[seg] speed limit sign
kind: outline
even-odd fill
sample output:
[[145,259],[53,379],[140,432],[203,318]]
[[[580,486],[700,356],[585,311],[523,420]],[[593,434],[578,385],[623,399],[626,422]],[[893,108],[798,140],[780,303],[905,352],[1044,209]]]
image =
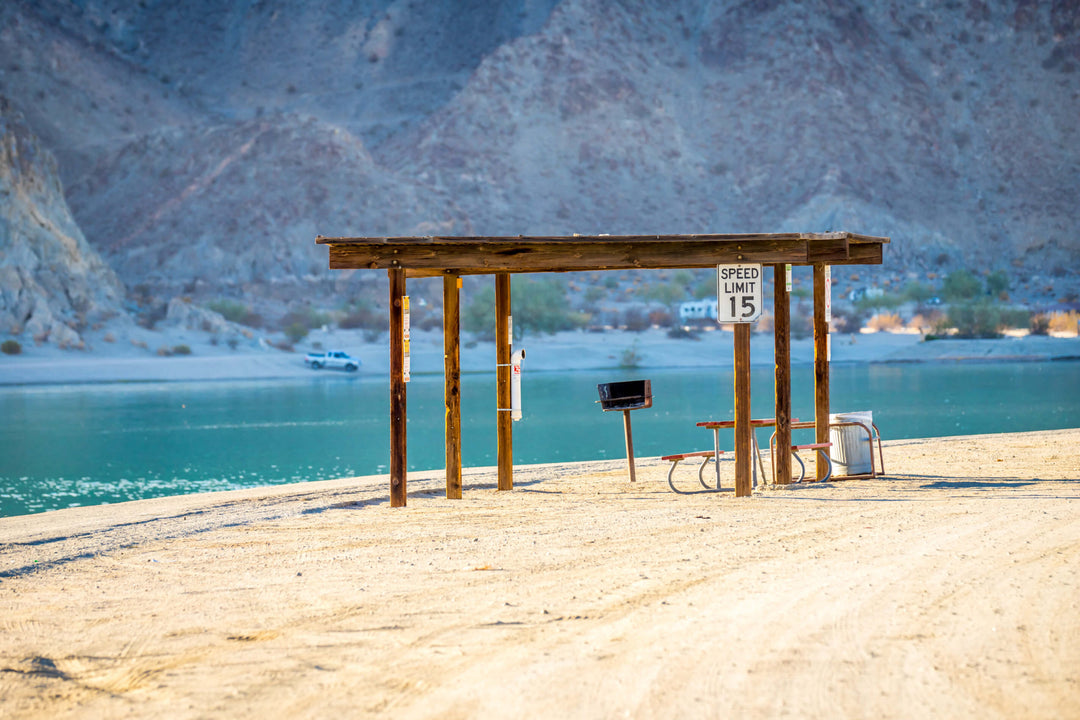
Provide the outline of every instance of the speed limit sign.
[[717,320],[721,323],[747,323],[755,321],[760,317],[762,309],[763,287],[762,266],[758,264],[718,265],[717,302]]

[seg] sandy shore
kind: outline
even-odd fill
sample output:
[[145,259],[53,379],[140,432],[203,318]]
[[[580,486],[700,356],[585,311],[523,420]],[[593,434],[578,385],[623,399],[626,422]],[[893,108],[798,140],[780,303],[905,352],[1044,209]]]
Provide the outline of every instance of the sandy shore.
[[675,496],[665,485],[665,462],[645,459],[632,486],[620,462],[518,467],[514,492],[496,493],[491,469],[468,470],[464,500],[447,501],[439,473],[412,475],[408,508],[388,507],[386,478],[367,478],[153,500],[0,519],[0,690],[5,718],[123,717],[609,717],[889,717],[1068,718],[1080,714],[1080,430],[887,442],[885,478],[763,489],[740,500],[730,492]]
[[[0,356],[0,385],[93,383],[100,382],[179,381],[310,378],[314,373],[303,364],[303,353],[315,346],[345,350],[362,361],[361,374],[386,378],[389,363],[385,334],[379,341],[367,342],[360,331],[314,331],[298,352],[285,352],[256,341],[234,350],[207,342],[199,333],[173,334],[167,341],[150,339],[146,332],[140,338],[148,348],[185,344],[193,350],[191,355],[163,357],[123,342],[96,344],[93,352],[62,350],[48,346],[27,348],[20,356]],[[567,332],[524,339],[515,345],[526,349],[525,372],[587,370],[617,368],[629,352],[634,354],[642,368],[732,367],[733,363],[733,333],[718,330],[700,333],[697,340],[672,340],[665,331],[653,329],[640,333],[613,331],[605,333]],[[1080,337],[1010,337],[994,340],[939,340],[926,342],[917,334],[876,333],[832,336],[832,359],[836,363],[943,362],[1080,359]],[[415,374],[441,374],[443,369],[442,333],[415,331],[412,343],[412,369]],[[464,372],[489,372],[495,367],[494,344],[467,342],[461,349]],[[772,334],[757,334],[752,338],[751,361],[755,366],[773,365]],[[792,363],[813,363],[813,344],[810,338],[792,341]]]

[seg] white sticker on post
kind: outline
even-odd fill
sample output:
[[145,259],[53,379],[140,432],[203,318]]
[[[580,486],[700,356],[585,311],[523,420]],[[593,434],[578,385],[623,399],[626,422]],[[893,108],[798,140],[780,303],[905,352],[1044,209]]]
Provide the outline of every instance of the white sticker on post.
[[786,292],[790,293],[792,290],[792,264],[785,264],[785,280]]
[[403,379],[406,383],[410,381],[411,366],[410,353],[410,302],[408,296],[402,296],[403,322]]
[[824,294],[825,299],[824,318],[826,323],[831,323],[831,290],[832,286],[831,273],[831,266],[826,265],[824,268],[824,285],[825,289]]

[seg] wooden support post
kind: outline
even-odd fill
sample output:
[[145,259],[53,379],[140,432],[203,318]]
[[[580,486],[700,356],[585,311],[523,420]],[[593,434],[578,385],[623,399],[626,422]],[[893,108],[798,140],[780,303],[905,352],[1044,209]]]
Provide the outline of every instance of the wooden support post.
[[[818,263],[813,266],[814,280],[814,320],[813,325],[814,337],[815,401],[815,443],[829,443],[830,390],[829,386],[828,337],[829,330],[825,312],[826,299],[825,264]],[[817,463],[817,480],[823,480],[827,472],[826,463]],[[829,455],[829,448],[822,450]]]
[[460,357],[460,298],[459,287],[460,279],[456,274],[443,277],[444,380],[446,475],[446,498],[451,499],[462,499],[461,437]]
[[407,441],[406,418],[406,386],[404,376],[404,298],[406,290],[405,271],[401,269],[389,269],[389,296],[390,318],[389,322],[390,368],[390,490],[392,507],[405,507],[407,500]]
[[753,466],[757,459],[753,457],[753,450],[750,403],[751,399],[750,356],[750,323],[745,323],[735,323],[734,344],[735,443],[735,488],[737,497],[743,497],[752,495],[752,479]]
[[624,425],[626,449],[629,473],[629,478],[631,482],[636,482],[636,472],[633,445],[630,411],[624,409]]
[[495,275],[496,293],[496,334],[497,392],[497,438],[498,490],[511,490],[513,486],[511,391],[511,292],[510,274],[506,273],[499,273]]
[[786,285],[786,265],[776,263],[773,267],[774,275],[774,355],[775,359],[774,376],[775,399],[776,441],[776,455],[773,459],[776,482],[783,485],[791,483],[791,388],[790,365],[790,300]]

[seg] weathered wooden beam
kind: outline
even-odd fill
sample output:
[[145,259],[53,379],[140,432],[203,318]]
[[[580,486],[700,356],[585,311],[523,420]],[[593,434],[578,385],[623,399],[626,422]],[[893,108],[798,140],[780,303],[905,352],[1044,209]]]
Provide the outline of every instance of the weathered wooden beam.
[[567,272],[571,271],[710,267],[717,264],[741,262],[806,264],[880,264],[883,247],[890,239],[843,232],[809,233],[666,235],[519,237],[318,237],[315,242],[329,246],[329,262],[332,269],[386,269],[402,267],[417,277],[451,274],[485,274],[529,272]]
[[842,263],[848,260],[849,254],[849,241],[846,237],[816,241],[807,243],[806,263]]
[[754,431],[751,425],[750,323],[737,323],[734,330],[734,381],[735,409],[734,427],[735,441],[735,493],[738,498],[752,495],[752,480],[753,464],[757,461],[753,456],[752,434]]
[[445,276],[443,280],[444,377],[445,428],[446,482],[446,498],[451,499],[462,499],[461,431],[460,360],[460,279],[455,276]]
[[786,286],[786,266],[782,264],[773,265],[774,293],[774,374],[776,437],[774,463],[776,483],[784,485],[791,483],[791,378],[790,355],[790,298]]
[[865,243],[850,243],[848,248],[849,256],[848,260],[844,262],[839,262],[833,261],[829,264],[858,265],[883,264],[883,245],[879,243],[875,244]]
[[[813,276],[814,285],[813,290],[814,307],[813,326],[814,347],[815,439],[816,443],[829,443],[830,387],[830,373],[828,357],[828,340],[829,328],[826,320],[825,307],[826,301],[825,264],[814,265]],[[827,470],[826,463],[817,462],[817,480],[824,480]],[[827,447],[823,452],[832,455]]]
[[350,244],[330,245],[330,269],[384,269],[402,267],[419,274],[421,270],[440,275],[452,268],[454,274],[482,274],[634,269],[703,268],[726,263],[806,263],[808,241],[795,239],[752,241],[703,241],[579,242],[490,241],[486,244],[407,242],[395,244]]
[[510,325],[511,319],[511,280],[508,274],[502,273],[495,276],[496,296],[496,315],[497,411],[497,446],[498,490],[513,490],[512,429],[511,400],[511,348],[512,338]]
[[389,270],[389,300],[390,314],[389,325],[390,407],[390,497],[392,507],[404,507],[407,502],[407,471],[406,386],[404,378],[404,298],[406,291],[405,272],[399,269]]

